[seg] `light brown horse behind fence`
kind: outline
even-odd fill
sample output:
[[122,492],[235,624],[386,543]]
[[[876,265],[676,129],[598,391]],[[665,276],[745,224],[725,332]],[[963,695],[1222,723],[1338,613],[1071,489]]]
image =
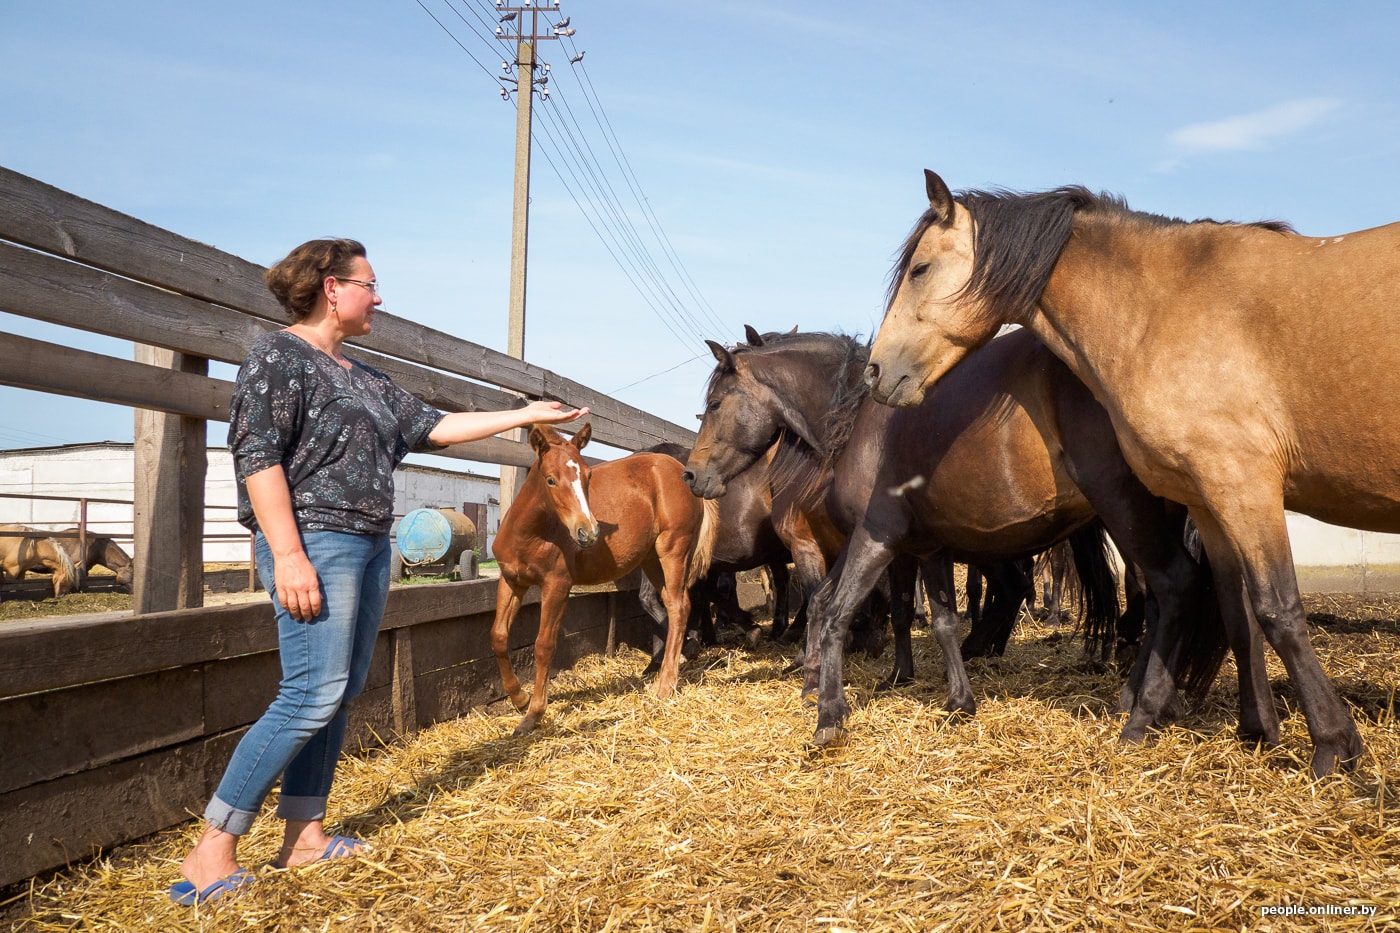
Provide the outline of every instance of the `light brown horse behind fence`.
[[42,536],[44,532],[18,525],[0,525],[0,576],[5,581],[19,581],[31,570],[41,570],[52,574],[54,596],[58,597],[77,589],[79,575],[74,563],[58,540]]
[[[663,699],[674,693],[689,608],[689,587],[707,572],[717,527],[717,506],[694,497],[681,477],[682,463],[658,453],[640,453],[590,468],[580,454],[592,433],[587,423],[571,440],[548,426],[533,426],[528,439],[538,456],[512,506],[502,520],[492,548],[501,571],[491,638],[506,695],[525,714],[514,734],[531,732],[545,712],[548,675],[570,589],[576,584],[595,585],[614,581],[640,567],[661,595],[668,614],[668,637],[655,691]],[[509,654],[509,630],[531,586],[541,587],[540,625],[534,648],[536,674],[533,693],[527,696],[512,667]]]
[[86,549],[82,548],[82,543],[77,536],[79,529],[74,527],[63,530],[67,536],[54,538],[68,554],[84,579],[81,588],[86,589],[88,572],[95,566],[104,566],[115,573],[115,583],[120,587],[131,587],[134,575],[134,568],[131,556],[111,538],[89,534],[86,539]]

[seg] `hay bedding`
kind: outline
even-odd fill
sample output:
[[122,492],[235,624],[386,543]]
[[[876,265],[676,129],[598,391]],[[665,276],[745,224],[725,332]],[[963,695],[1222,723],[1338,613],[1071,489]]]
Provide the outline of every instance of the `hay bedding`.
[[[1396,605],[1379,618],[1319,616],[1330,624],[1313,631],[1325,665],[1351,703],[1370,752],[1355,776],[1308,781],[1306,725],[1290,704],[1281,748],[1259,753],[1235,742],[1233,670],[1228,668],[1204,707],[1142,748],[1117,745],[1116,677],[1084,670],[1078,640],[1041,623],[1022,628],[1005,658],[971,665],[980,710],[971,720],[942,714],[942,660],[930,637],[915,635],[919,683],[889,695],[872,692],[889,659],[850,665],[851,742],[837,751],[815,756],[804,749],[814,723],[777,651],[711,650],[687,668],[683,692],[664,704],[640,690],[641,653],[591,659],[558,676],[544,727],[530,738],[509,738],[517,714],[496,708],[427,730],[405,746],[343,763],[332,805],[337,828],[373,841],[370,856],[293,871],[262,870],[258,882],[239,896],[195,911],[169,905],[164,894],[198,829],[194,824],[37,886],[25,895],[31,914],[17,923],[25,930],[619,930],[946,930],[1382,929],[1400,922],[1400,844],[1396,769],[1400,732],[1394,717]],[[264,818],[241,847],[246,864],[266,864],[275,853],[281,824]],[[1261,907],[1346,907],[1377,907],[1375,917],[1262,916]],[[1285,703],[1290,696],[1277,668],[1274,686]]]

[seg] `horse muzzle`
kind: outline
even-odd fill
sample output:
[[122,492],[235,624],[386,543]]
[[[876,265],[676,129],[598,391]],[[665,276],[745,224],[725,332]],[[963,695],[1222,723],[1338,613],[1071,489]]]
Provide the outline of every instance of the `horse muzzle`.
[[575,542],[579,548],[584,549],[591,547],[597,543],[599,538],[599,532],[596,526],[590,527],[581,527],[575,530],[573,536]]
[[714,471],[707,469],[697,470],[685,469],[682,474],[682,478],[689,487],[694,495],[704,499],[715,499],[723,495],[726,489],[726,485]]
[[871,362],[864,371],[864,379],[870,390],[871,397],[878,403],[898,408],[915,406],[922,402],[924,394],[922,384],[909,373],[887,368],[876,362]]

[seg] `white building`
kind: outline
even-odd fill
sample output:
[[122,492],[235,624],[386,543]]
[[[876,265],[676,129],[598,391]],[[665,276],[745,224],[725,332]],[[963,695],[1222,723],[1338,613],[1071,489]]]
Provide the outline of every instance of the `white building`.
[[[44,528],[76,526],[85,499],[88,525],[97,533],[114,537],[128,550],[132,534],[133,447],[132,443],[100,442],[50,447],[0,451],[0,524],[15,523]],[[463,505],[484,504],[487,510],[488,548],[499,522],[499,478],[405,463],[395,474],[395,513],[398,517],[420,507],[453,508],[471,513]],[[236,522],[236,488],[231,456],[227,448],[209,448],[205,498],[205,562],[248,562],[251,536]]]

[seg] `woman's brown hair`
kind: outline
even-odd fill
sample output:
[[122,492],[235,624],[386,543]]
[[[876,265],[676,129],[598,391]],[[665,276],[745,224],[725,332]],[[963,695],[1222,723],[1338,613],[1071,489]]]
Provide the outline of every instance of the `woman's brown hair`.
[[350,277],[354,258],[366,258],[366,248],[356,240],[343,238],[311,240],[295,248],[282,260],[267,270],[264,279],[268,288],[292,318],[293,323],[299,323],[311,314],[314,309],[326,277]]

